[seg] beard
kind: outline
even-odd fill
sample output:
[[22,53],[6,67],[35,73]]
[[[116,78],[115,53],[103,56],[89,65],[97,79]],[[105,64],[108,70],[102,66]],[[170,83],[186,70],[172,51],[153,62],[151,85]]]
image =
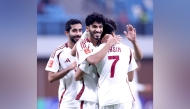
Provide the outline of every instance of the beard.
[[[102,32],[97,32],[93,32],[89,30],[90,35],[93,39],[97,40],[101,40],[100,39]],[[96,34],[97,33],[101,34],[99,36],[95,36]]]
[[[82,37],[77,35],[75,36],[73,36],[69,35],[70,40],[74,43],[75,43]],[[76,38],[78,39],[75,39]]]

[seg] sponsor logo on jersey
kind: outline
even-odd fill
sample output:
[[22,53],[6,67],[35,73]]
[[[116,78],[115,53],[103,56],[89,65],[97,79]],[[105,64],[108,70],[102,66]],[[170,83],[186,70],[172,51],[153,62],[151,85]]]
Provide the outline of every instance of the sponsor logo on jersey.
[[91,52],[88,48],[83,51],[87,54],[91,53]]
[[53,60],[50,60],[48,64],[48,68],[49,66],[51,68],[54,62]]

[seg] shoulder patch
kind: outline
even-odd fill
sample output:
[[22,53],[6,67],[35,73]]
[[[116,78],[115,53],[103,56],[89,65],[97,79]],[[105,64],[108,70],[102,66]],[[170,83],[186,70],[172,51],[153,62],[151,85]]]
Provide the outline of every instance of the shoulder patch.
[[55,61],[51,60],[48,62],[48,67],[50,67],[51,68],[54,62]]

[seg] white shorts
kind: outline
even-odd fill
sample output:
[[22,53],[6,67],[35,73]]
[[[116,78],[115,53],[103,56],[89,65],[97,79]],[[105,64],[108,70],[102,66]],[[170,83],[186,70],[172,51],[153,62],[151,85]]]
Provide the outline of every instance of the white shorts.
[[125,103],[117,104],[104,106],[100,107],[100,109],[132,109],[132,102],[127,102]]
[[98,106],[99,108],[98,103],[93,102],[89,101],[81,101],[80,108],[81,109],[99,109]]

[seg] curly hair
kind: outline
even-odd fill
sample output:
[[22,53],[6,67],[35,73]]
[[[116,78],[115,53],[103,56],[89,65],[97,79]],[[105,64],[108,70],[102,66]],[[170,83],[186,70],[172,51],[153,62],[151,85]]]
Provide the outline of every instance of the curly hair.
[[104,26],[105,22],[105,19],[103,15],[99,13],[93,12],[93,13],[88,15],[85,20],[86,26],[89,26],[95,22],[102,23]]
[[69,32],[71,28],[71,25],[77,24],[81,24],[82,25],[81,21],[77,19],[71,19],[67,21],[65,25],[65,31]]

